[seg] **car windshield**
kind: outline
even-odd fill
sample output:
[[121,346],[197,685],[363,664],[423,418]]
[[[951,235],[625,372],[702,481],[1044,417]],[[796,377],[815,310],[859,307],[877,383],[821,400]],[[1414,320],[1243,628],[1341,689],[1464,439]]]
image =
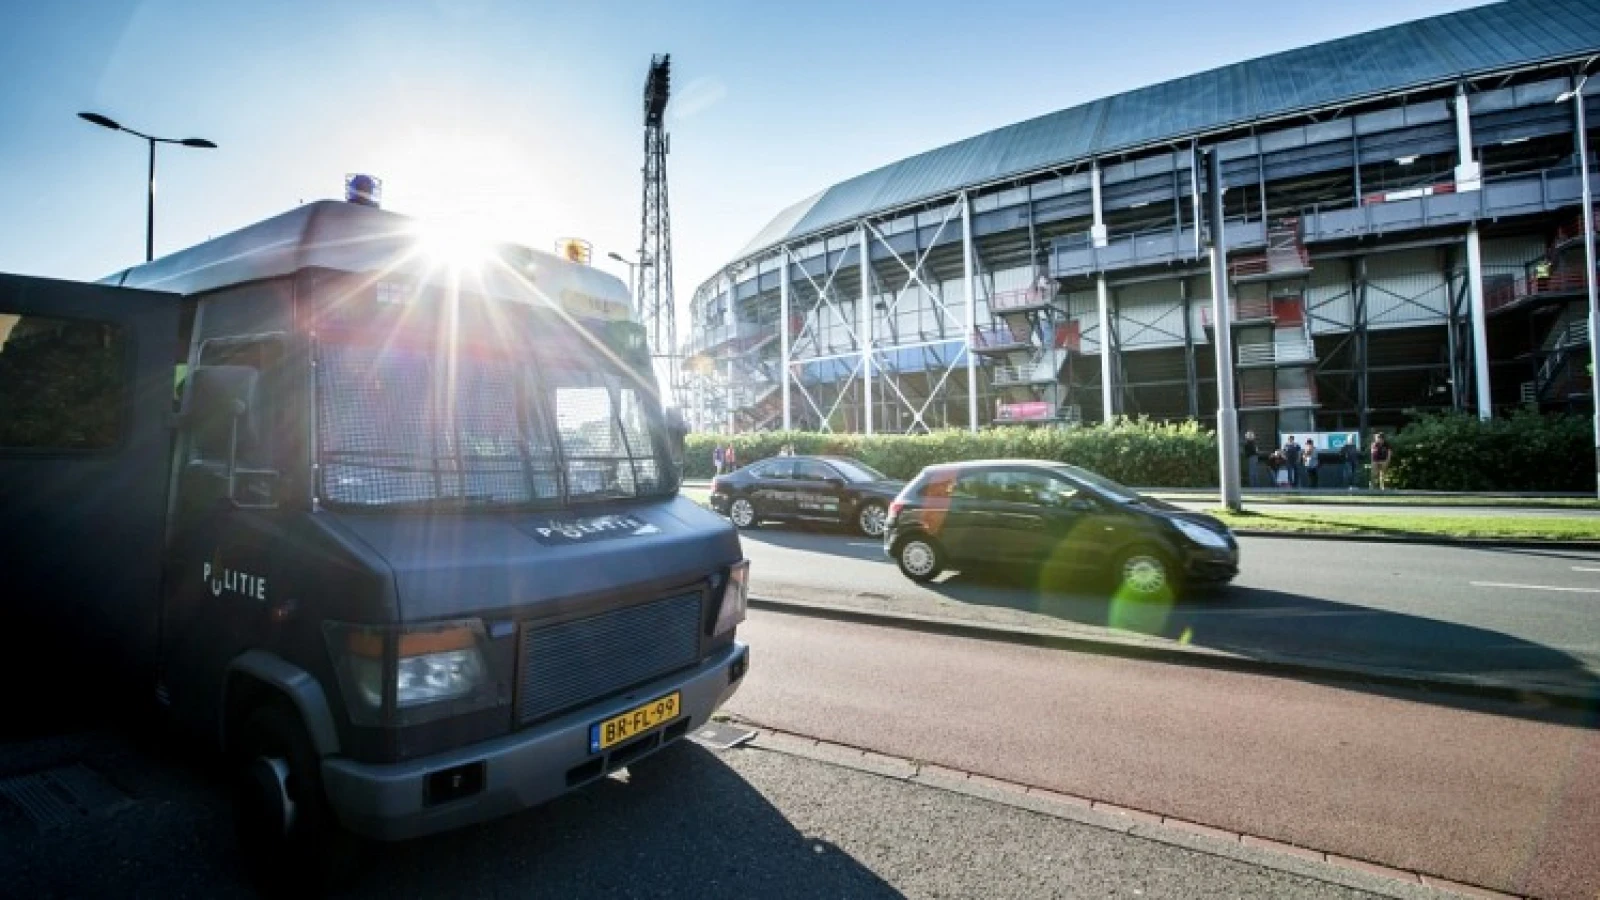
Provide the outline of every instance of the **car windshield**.
[[647,496],[665,491],[657,415],[638,388],[619,373],[596,367],[537,365],[519,359],[459,353],[444,359],[430,351],[359,344],[322,345],[317,368],[319,496],[331,504],[368,507],[417,506],[555,506],[566,502]]
[[1079,467],[1063,464],[1057,468],[1074,480],[1109,498],[1124,502],[1137,502],[1144,499],[1141,494],[1121,484]]
[[889,480],[886,475],[858,461],[838,459],[829,459],[828,463],[841,473],[849,481],[855,483],[865,483]]

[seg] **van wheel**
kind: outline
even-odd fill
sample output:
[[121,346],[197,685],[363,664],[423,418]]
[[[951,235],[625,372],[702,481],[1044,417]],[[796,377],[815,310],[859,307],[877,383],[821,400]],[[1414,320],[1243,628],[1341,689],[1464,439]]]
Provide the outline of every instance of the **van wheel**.
[[320,774],[320,760],[296,713],[282,705],[272,704],[249,714],[233,747],[232,761],[234,822],[240,853],[250,874],[273,893],[315,894],[349,881],[359,871],[366,858],[366,843],[341,827],[326,800]]
[[1136,547],[1124,553],[1119,559],[1114,574],[1116,593],[1118,597],[1136,601],[1174,600],[1181,590],[1181,574],[1166,554],[1156,549],[1148,547]]
[[936,577],[943,571],[944,563],[942,551],[932,539],[918,535],[903,540],[897,545],[894,555],[903,574],[914,582],[925,583]]
[[735,526],[742,529],[747,529],[756,527],[758,523],[755,507],[748,499],[740,497],[733,500],[729,508],[729,517]]

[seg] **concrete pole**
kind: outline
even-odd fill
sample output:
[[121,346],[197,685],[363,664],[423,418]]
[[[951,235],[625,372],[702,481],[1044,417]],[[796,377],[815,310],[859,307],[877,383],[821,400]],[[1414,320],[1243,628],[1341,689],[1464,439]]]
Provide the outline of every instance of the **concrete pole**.
[[1594,425],[1595,465],[1597,476],[1597,489],[1600,489],[1600,350],[1596,347],[1600,338],[1600,310],[1597,306],[1595,224],[1586,132],[1586,118],[1584,104],[1584,88],[1587,76],[1583,77],[1572,92],[1576,111],[1577,145],[1579,156],[1585,256],[1585,276],[1590,352],[1591,384]]
[[969,431],[975,433],[978,429],[978,414],[977,379],[974,346],[975,333],[977,325],[976,310],[976,287],[971,218],[971,203],[969,195],[962,196],[963,277],[966,296],[966,360]]
[[1470,296],[1477,413],[1481,419],[1486,420],[1492,417],[1493,413],[1487,342],[1486,313],[1483,285],[1483,269],[1480,239],[1477,225],[1473,224],[1468,230],[1466,240],[1466,252],[1468,267],[1468,285]]
[[1210,254],[1218,399],[1217,427],[1221,502],[1229,511],[1240,512],[1242,505],[1239,466],[1239,426],[1234,394],[1234,370],[1231,327],[1231,305],[1228,294],[1225,240],[1223,230],[1224,214],[1219,155],[1214,147],[1208,153],[1208,188],[1210,195]]
[[[1115,415],[1114,396],[1114,382],[1113,347],[1107,281],[1102,271],[1097,277],[1096,283],[1102,393],[1102,422],[1110,423]],[[1096,160],[1091,169],[1091,192],[1093,223],[1091,230],[1091,240],[1094,247],[1105,247],[1108,242],[1108,230],[1103,220],[1103,209],[1101,183],[1101,171]]]
[[873,340],[872,336],[871,271],[868,231],[864,221],[859,227],[860,277],[861,284],[860,295],[859,330],[862,356],[861,363],[863,394],[863,417],[864,433],[870,435],[874,434],[872,375],[872,358]]
[[783,430],[788,431],[792,429],[791,408],[790,361],[791,356],[789,271],[790,261],[789,252],[786,246],[780,249],[780,257],[781,263],[779,268],[780,286],[780,376]]

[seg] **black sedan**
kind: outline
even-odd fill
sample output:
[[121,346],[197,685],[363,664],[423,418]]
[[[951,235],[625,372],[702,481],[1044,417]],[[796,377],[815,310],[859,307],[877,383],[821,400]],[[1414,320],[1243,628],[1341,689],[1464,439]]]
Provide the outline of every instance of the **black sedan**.
[[1155,500],[1081,468],[1053,462],[1001,460],[929,466],[892,503],[884,537],[885,550],[909,579],[925,583],[947,568],[959,569],[989,563],[1010,567],[1051,567],[1085,579],[1110,580],[1119,596],[1134,599],[1172,599],[1190,585],[1224,583],[1237,576],[1239,545],[1227,527],[1215,518]]
[[710,500],[714,509],[727,516],[738,528],[752,528],[767,520],[808,520],[850,525],[871,538],[883,535],[889,505],[906,483],[892,479],[856,460],[827,456],[781,456],[756,462],[728,475],[713,478]]

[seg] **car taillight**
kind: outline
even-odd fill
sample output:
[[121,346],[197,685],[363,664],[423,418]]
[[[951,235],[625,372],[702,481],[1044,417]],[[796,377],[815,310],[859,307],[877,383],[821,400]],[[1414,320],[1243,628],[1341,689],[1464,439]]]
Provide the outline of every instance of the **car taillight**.
[[886,518],[893,519],[897,518],[900,513],[903,509],[905,505],[903,501],[896,499],[889,505]]
[[714,476],[710,483],[710,489],[715,493],[721,486],[721,478]]

